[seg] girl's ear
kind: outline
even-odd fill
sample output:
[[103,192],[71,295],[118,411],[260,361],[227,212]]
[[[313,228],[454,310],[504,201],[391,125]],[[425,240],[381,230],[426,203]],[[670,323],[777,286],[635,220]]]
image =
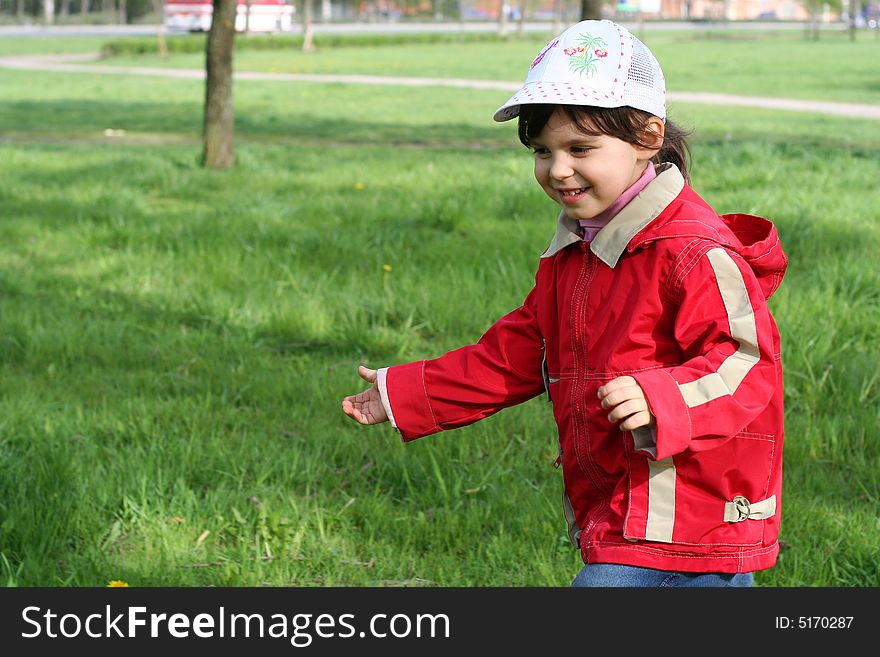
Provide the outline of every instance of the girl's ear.
[[655,156],[660,150],[663,144],[665,133],[665,125],[662,120],[652,115],[644,125],[643,139],[645,160]]

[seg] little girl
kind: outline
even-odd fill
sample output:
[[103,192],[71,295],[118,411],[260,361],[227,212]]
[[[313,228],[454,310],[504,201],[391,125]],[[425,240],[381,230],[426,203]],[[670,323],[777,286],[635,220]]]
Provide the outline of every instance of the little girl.
[[372,388],[343,400],[342,411],[364,425],[390,420],[405,441],[469,424],[546,391],[553,404],[564,483],[563,507],[570,538],[586,564],[572,586],[750,586],[753,571],[773,567],[778,554],[783,442],[783,389],[779,334],[766,302],[782,280],[787,261],[771,222],[751,215],[719,215],[688,185],[687,148],[683,132],[666,119],[665,82],[659,64],[647,48],[624,28],[610,21],[584,21],[569,28],[539,52],[521,89],[493,115],[497,122],[519,117],[519,139],[534,152],[536,181],[562,209],[554,237],[540,259],[535,284],[522,306],[497,321],[478,342],[434,359],[377,370],[358,369]]

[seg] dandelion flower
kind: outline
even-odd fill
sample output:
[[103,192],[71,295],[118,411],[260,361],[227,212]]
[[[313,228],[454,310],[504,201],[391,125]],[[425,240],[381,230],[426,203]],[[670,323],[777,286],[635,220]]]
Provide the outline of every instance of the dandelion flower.
[[388,264],[383,264],[383,270],[386,272],[391,272],[392,270],[392,265]]
[[366,189],[364,183],[359,182],[355,184],[355,189],[360,190]]
[[108,582],[107,587],[129,587],[129,584],[123,581],[119,580],[112,580]]

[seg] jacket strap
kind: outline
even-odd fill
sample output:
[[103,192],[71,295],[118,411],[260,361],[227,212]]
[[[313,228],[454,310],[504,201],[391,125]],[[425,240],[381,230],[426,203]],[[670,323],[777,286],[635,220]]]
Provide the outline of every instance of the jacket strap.
[[743,496],[735,496],[733,501],[725,503],[724,514],[724,522],[739,522],[747,519],[756,520],[763,520],[774,516],[776,511],[776,495],[772,496],[759,502],[751,503]]

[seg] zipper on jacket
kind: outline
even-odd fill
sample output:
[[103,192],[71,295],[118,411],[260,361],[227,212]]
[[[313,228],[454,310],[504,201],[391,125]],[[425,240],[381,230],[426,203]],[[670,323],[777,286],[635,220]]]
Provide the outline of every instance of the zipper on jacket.
[[560,445],[558,456],[553,464],[553,467],[557,469],[559,468],[562,462],[564,454],[563,448]]
[[543,339],[542,350],[542,362],[541,366],[542,376],[548,402],[552,401],[550,394],[550,383],[549,370],[547,362],[547,343],[546,339]]
[[542,365],[541,363],[542,376],[548,402],[552,402],[552,399],[550,391],[550,386],[560,380],[558,377],[554,378],[550,376],[547,354],[547,343],[546,339],[543,339],[542,352]]

